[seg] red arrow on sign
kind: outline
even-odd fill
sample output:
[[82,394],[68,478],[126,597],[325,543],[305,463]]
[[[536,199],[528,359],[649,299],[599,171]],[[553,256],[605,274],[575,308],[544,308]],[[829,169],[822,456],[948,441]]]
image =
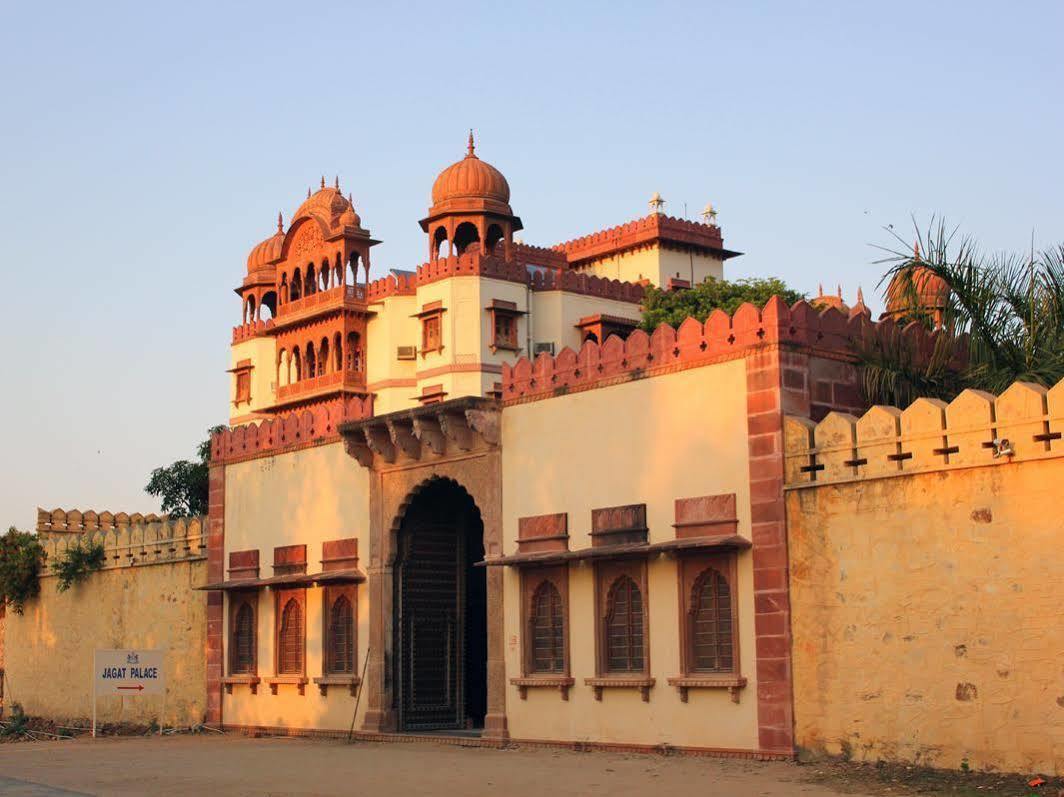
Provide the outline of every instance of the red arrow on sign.
[[139,691],[144,689],[143,685],[138,685],[134,686],[119,686],[115,688],[122,690],[137,690]]

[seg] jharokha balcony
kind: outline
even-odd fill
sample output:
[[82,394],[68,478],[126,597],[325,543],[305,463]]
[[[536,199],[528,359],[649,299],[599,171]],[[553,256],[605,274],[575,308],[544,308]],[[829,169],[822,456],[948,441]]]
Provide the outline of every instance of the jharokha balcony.
[[278,386],[276,396],[278,405],[294,403],[341,391],[352,392],[366,392],[365,372],[360,370],[343,370],[328,373],[318,376],[304,379],[285,385]]
[[364,285],[340,285],[281,303],[278,307],[276,324],[279,325],[298,320],[314,312],[324,309],[333,309],[343,307],[360,310],[365,309],[366,290]]

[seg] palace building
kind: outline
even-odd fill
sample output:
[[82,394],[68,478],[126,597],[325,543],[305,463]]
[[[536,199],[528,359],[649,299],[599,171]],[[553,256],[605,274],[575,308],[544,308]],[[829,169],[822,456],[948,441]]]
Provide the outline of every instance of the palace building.
[[[947,295],[921,267],[890,284],[887,313],[876,322],[860,296],[849,306],[838,292],[787,306],[778,298],[647,332],[638,327],[647,285],[675,291],[723,274],[731,256],[709,207],[703,224],[666,216],[656,195],[648,216],[546,248],[517,240],[523,226],[504,175],[478,157],[471,137],[466,155],[437,176],[421,227],[428,259],[416,268],[369,281],[374,237],[337,182],[309,194],[285,225],[252,249],[240,288],[242,320],[233,330],[229,425],[211,438],[208,516],[189,520],[89,511],[39,510],[38,532],[52,558],[85,539],[104,545],[104,570],[66,593],[44,587],[22,616],[7,612],[0,655],[11,694],[33,714],[87,717],[89,705],[75,688],[94,648],[122,646],[163,649],[169,678],[164,721],[255,733],[334,735],[368,739],[461,737],[463,744],[525,743],[786,759],[800,751],[955,766],[1064,773],[1064,682],[1061,675],[1057,574],[1064,565],[1053,491],[1064,475],[1064,388],[1017,382],[998,396],[966,389],[949,403],[922,397],[906,408],[865,406],[857,350],[909,346],[914,366],[930,361],[942,332],[907,318],[905,295],[918,294],[928,317],[941,318]],[[101,701],[101,718],[154,720],[158,706]],[[963,338],[954,348],[953,368],[965,362]]]

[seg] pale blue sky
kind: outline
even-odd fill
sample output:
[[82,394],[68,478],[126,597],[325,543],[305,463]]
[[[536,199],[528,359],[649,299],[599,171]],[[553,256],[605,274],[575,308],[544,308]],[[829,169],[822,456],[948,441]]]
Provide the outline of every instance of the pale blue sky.
[[384,243],[374,251],[375,270],[415,267],[426,249],[419,227],[436,173],[462,155],[467,127],[477,128],[478,153],[505,172],[527,242],[548,245],[644,214],[650,193],[660,190],[674,215],[715,202],[727,245],[748,254],[729,264],[728,276],[778,275],[805,292],[841,282],[849,298],[861,283],[870,300],[880,273],[871,244],[884,242],[887,223],[908,230],[910,215],[945,214],[994,249],[1063,240],[1064,56],[1064,4],[1043,3],[490,3],[418,4],[4,3],[0,3],[0,80],[3,84],[0,207],[4,254],[6,368],[0,397],[6,463],[0,489],[0,526],[33,524],[35,506],[149,511],[158,507],[141,491],[151,467],[191,455],[207,427],[226,418],[229,328],[239,319],[238,285],[250,247],[271,232],[278,209],[288,217],[322,173],[352,191],[364,224]]

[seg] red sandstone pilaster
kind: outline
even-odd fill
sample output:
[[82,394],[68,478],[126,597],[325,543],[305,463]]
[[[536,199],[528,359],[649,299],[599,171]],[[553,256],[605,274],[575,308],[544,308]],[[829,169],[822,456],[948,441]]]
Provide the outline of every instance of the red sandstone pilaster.
[[[206,676],[207,680],[206,711],[206,724],[218,726],[222,721],[222,680],[224,673],[223,644],[223,592],[211,590],[208,594],[207,614]],[[225,465],[215,464],[209,468],[209,500],[207,542],[208,561],[207,566],[209,584],[223,581],[225,576],[224,561]]]

